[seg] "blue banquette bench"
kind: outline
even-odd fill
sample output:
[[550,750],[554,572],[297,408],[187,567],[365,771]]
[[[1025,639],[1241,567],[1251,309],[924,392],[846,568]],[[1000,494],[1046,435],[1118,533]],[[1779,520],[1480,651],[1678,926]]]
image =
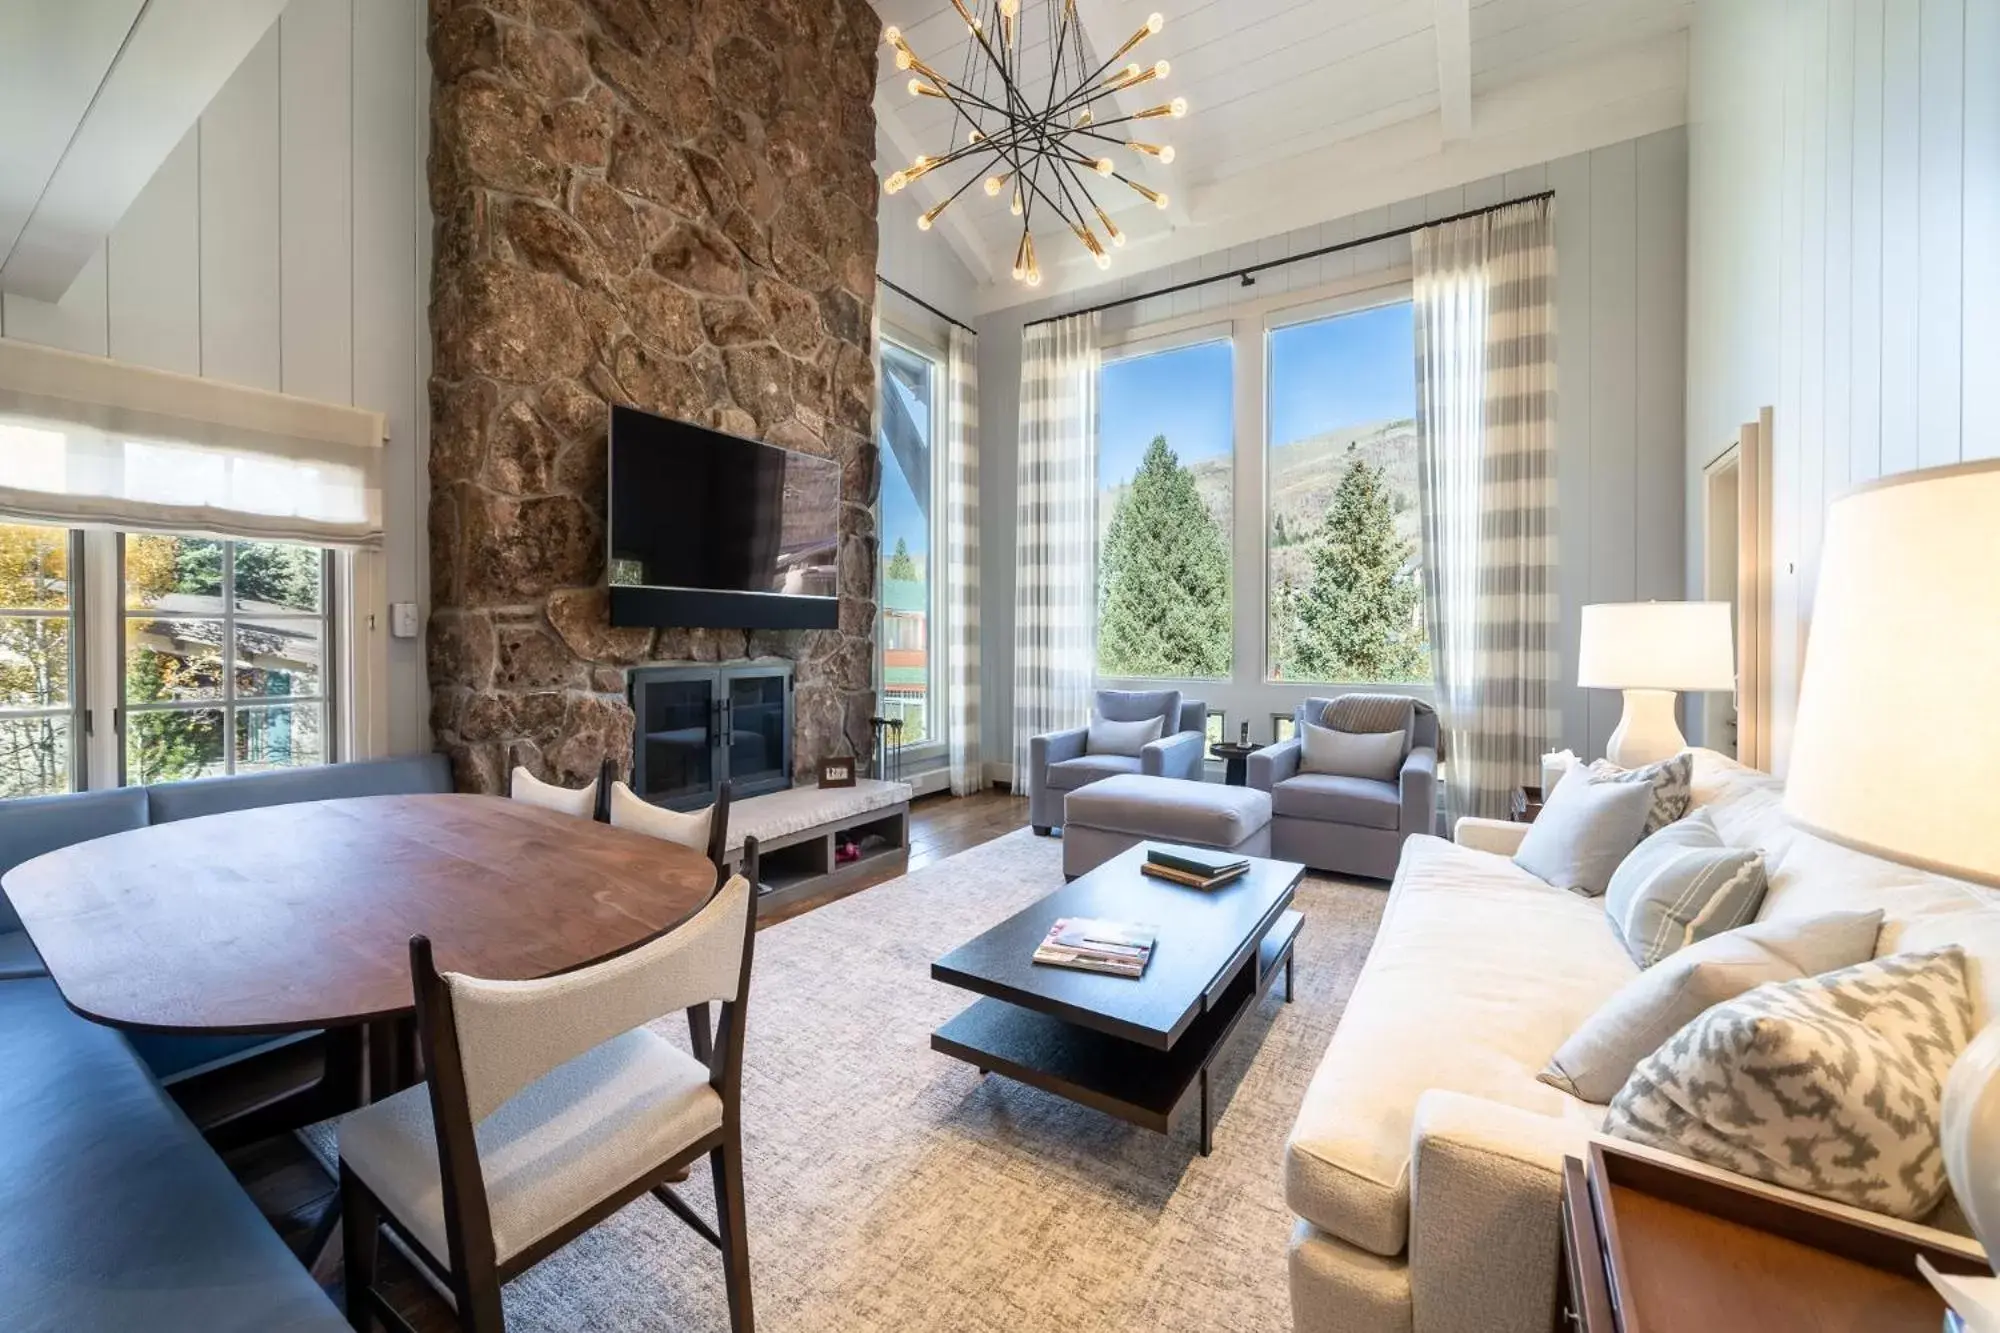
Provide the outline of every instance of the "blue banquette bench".
[[[0,1331],[79,1333],[114,1330],[189,1331],[340,1330],[345,1322],[161,1084],[242,1056],[260,1040],[126,1036],[72,1014],[43,968],[15,913],[0,893]],[[449,764],[438,754],[0,802],[0,875],[28,859],[73,843],[154,824],[241,809],[339,797],[452,790]]]

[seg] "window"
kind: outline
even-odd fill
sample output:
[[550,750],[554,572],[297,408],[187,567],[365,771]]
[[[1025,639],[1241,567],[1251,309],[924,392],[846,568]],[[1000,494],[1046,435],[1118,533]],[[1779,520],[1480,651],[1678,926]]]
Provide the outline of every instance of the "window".
[[932,445],[936,436],[944,375],[940,357],[885,337],[880,347],[880,452],[882,471],[879,523],[882,556],[879,642],[882,716],[903,721],[902,742],[905,747],[941,742],[942,688],[941,656],[929,652],[929,628],[938,611],[943,581],[931,579],[934,527],[942,506],[934,503]]
[[1273,327],[1267,335],[1268,670],[1273,681],[1428,683],[1430,672],[1418,562],[1420,532],[1413,311],[1408,300]]
[[1295,715],[1287,714],[1272,714],[1273,743],[1281,743],[1290,739],[1298,733]]
[[1100,370],[1098,421],[1098,591],[1097,670],[1101,676],[1117,678],[1227,679],[1232,668],[1231,553],[1234,446],[1233,347],[1226,337],[1106,360]]
[[67,529],[0,524],[0,798],[66,792],[78,784],[75,671],[76,621],[75,540]]
[[134,784],[324,763],[328,757],[328,553],[315,547],[135,533],[122,542],[124,778]]
[[1226,716],[1222,711],[1211,710],[1206,716],[1205,748],[1228,741]]

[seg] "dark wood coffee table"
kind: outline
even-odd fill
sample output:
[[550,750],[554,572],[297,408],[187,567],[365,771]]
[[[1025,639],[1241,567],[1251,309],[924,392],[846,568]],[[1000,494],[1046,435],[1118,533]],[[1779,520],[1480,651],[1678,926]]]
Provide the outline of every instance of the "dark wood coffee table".
[[[1305,869],[1299,864],[1252,857],[1248,874],[1216,890],[1198,890],[1145,876],[1139,868],[1149,847],[1171,844],[1140,844],[1033,904],[932,964],[932,977],[985,996],[932,1034],[933,1049],[1163,1134],[1169,1134],[1187,1106],[1198,1103],[1201,1153],[1211,1152],[1210,1064],[1237,1025],[1283,970],[1290,1002],[1293,946],[1303,918],[1289,907]],[[1033,963],[1032,956],[1056,918],[1104,918],[1151,925],[1159,934],[1146,973],[1137,980]]]

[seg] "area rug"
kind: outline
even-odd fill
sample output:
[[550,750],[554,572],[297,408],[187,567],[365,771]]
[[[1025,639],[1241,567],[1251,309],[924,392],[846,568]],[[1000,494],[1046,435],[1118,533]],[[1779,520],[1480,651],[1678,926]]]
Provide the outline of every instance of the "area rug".
[[[1295,950],[1295,1003],[1283,1004],[1281,983],[1239,1028],[1216,1065],[1220,1109],[1211,1157],[1199,1156],[1193,1119],[1168,1139],[930,1051],[928,1034],[973,998],[928,978],[929,962],[1060,884],[1060,843],[1024,829],[758,933],[745,1057],[746,1182],[756,1323],[765,1333],[936,1330],[958,1333],[1095,1333],[1114,1330],[1289,1330],[1285,1248],[1293,1219],[1282,1198],[1282,1144],[1375,935],[1385,895],[1381,887],[1311,876],[1296,895],[1306,922]],[[650,1198],[638,1201],[505,1288],[509,1330],[728,1329],[718,1255]],[[698,1168],[683,1193],[704,1216],[713,1216],[707,1170]],[[658,1027],[684,1043],[685,1023],[677,1016]]]

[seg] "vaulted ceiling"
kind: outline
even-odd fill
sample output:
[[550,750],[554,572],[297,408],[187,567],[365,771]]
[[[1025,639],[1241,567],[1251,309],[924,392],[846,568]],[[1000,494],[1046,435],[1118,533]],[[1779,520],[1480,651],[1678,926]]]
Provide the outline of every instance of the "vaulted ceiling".
[[[1173,164],[1142,163],[1129,173],[1169,196],[1165,211],[1111,181],[1096,196],[1132,239],[1105,274],[1066,232],[1035,230],[1047,279],[1031,294],[1008,275],[1019,228],[1005,197],[990,200],[976,186],[951,206],[928,237],[915,236],[915,217],[957,188],[965,174],[944,168],[883,202],[883,244],[949,244],[981,286],[982,308],[1088,285],[1680,123],[1685,116],[1686,38],[1693,0],[1073,0],[1093,51],[1109,53],[1159,11],[1166,23],[1132,58],[1171,61],[1168,80],[1125,95],[1128,110],[1182,95],[1191,105],[1186,119],[1148,122],[1147,138],[1167,137],[1177,150]],[[944,102],[908,93],[909,76],[882,47],[877,99],[879,164],[884,173],[954,145],[952,112]],[[874,0],[885,22],[897,25],[916,54],[951,79],[965,66],[970,33],[949,0]],[[1046,89],[1045,5],[1064,0],[1023,0],[1023,70]]]

